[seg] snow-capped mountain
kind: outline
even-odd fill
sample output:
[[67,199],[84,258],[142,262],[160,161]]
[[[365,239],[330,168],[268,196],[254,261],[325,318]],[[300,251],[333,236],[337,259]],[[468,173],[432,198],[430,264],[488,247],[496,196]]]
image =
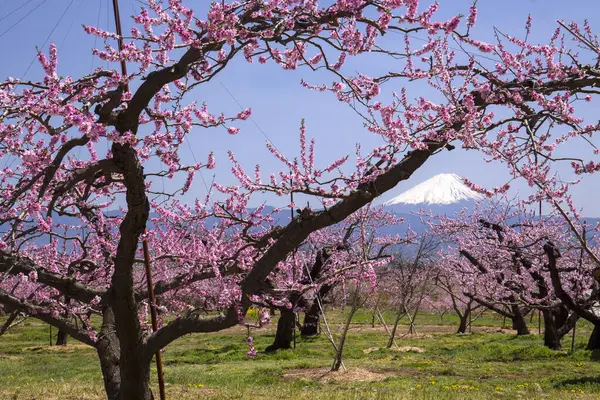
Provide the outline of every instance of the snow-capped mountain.
[[448,174],[439,174],[419,184],[384,203],[385,206],[390,206],[402,204],[413,205],[441,205],[454,204],[463,201],[476,201],[484,198],[484,196],[472,190],[465,185],[463,178],[455,174],[452,173]]
[[[464,182],[463,178],[453,173],[443,173],[435,176],[423,182],[383,203],[384,206],[397,215],[403,217],[411,229],[419,233],[426,228],[417,212],[421,210],[438,215],[444,215],[453,216],[463,208],[472,209],[477,201],[484,199],[484,196],[470,189]],[[402,230],[402,226],[393,228]]]

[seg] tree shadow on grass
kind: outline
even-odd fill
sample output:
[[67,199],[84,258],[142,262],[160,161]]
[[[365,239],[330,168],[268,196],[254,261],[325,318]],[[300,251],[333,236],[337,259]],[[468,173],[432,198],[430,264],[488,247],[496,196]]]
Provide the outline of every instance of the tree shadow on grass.
[[558,389],[566,387],[579,386],[587,384],[593,384],[600,385],[600,376],[585,376],[580,378],[573,378],[565,379],[554,384],[554,387]]
[[589,376],[587,377],[575,378],[571,378],[559,381],[553,387],[558,388],[569,386],[578,386],[586,384],[600,384],[600,376]]
[[241,352],[240,346],[235,344],[231,344],[218,347],[210,348],[193,348],[180,353],[172,353],[170,354],[172,358],[164,360],[164,365],[183,364],[196,364],[200,363],[209,364],[216,364],[230,360],[237,359],[239,354],[245,354],[245,352]]
[[238,351],[240,348],[240,346],[236,344],[228,344],[230,345],[225,345],[218,348],[199,348],[195,349],[195,353],[199,355],[204,354],[220,354],[227,353],[233,351]]

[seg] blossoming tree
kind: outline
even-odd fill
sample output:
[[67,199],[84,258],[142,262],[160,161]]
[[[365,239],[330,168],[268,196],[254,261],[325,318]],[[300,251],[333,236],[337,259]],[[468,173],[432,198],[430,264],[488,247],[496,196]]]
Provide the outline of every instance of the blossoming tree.
[[[368,114],[373,124],[371,129],[395,126],[400,134],[406,134],[406,124],[398,118],[408,115],[417,120],[430,110],[436,113],[427,117],[432,125],[427,137],[431,142],[417,144],[422,148],[460,140],[463,147],[483,153],[487,161],[502,163],[513,178],[524,180],[534,192],[525,200],[531,204],[545,202],[565,224],[586,254],[586,261],[600,267],[600,256],[586,239],[586,230],[571,196],[572,189],[585,180],[570,178],[574,175],[579,178],[599,172],[597,133],[600,127],[594,114],[590,115],[588,103],[595,104],[600,83],[600,40],[587,22],[581,24],[558,21],[553,35],[544,43],[531,43],[532,18],[528,17],[523,34],[495,30],[495,43],[486,43],[466,37],[458,39],[462,52],[451,49],[447,40],[433,41],[424,46],[430,51],[430,65],[426,68],[415,67],[410,63],[417,58],[408,56],[407,66],[374,80],[380,85],[406,78],[417,79],[436,77],[436,82],[432,84],[447,101],[441,104],[422,99],[420,105],[427,108],[414,109],[402,92],[392,106],[376,105],[385,112],[379,120],[374,113]],[[563,304],[573,311],[577,309],[591,321],[598,321],[594,314],[578,308],[576,301],[562,292],[558,256],[561,250],[550,243],[546,243],[549,270],[555,266],[559,274],[552,282],[557,296],[562,296]],[[472,189],[491,196],[509,191],[508,183],[489,191],[467,182]],[[580,278],[585,286],[592,278],[592,269],[586,268]],[[488,55],[485,60],[469,52],[473,47]],[[593,290],[585,304],[597,301],[597,291]],[[352,94],[337,90],[340,98],[353,98]],[[458,57],[467,57],[470,61],[461,64],[456,62]],[[435,129],[442,122],[453,129]],[[595,348],[597,340],[591,336],[590,347]],[[469,20],[477,16],[471,13]],[[410,46],[410,37],[405,40]]]
[[451,309],[455,312],[459,319],[459,325],[456,333],[463,334],[467,333],[467,329],[471,330],[473,321],[479,316],[472,317],[476,310],[483,308],[480,304],[476,303],[474,299],[464,294],[464,289],[460,280],[463,276],[457,277],[454,269],[446,270],[444,263],[440,263],[438,273],[435,280],[435,284],[438,290],[433,292],[429,299],[430,307],[439,312],[441,308],[442,317],[447,310]]
[[305,337],[318,334],[318,326],[323,309],[323,298],[339,285],[353,281],[368,281],[371,286],[375,287],[377,278],[376,271],[380,265],[388,262],[391,257],[387,250],[391,247],[410,242],[413,235],[409,233],[405,235],[387,235],[381,232],[381,228],[399,224],[404,221],[381,208],[367,206],[348,217],[343,223],[312,233],[302,245],[288,257],[289,266],[281,269],[274,275],[275,287],[286,288],[289,293],[284,302],[276,298],[276,304],[269,303],[264,305],[279,308],[281,315],[278,322],[274,343],[266,349],[272,351],[283,348],[290,348],[293,337],[293,330],[296,323],[296,311],[301,310],[305,311],[304,320],[299,332]]
[[[565,54],[559,46],[532,46],[510,38],[520,49],[512,53],[502,47],[473,40],[468,34],[476,19],[476,8],[471,8],[462,26],[460,16],[435,22],[436,3],[420,10],[418,0],[338,0],[321,8],[316,0],[281,0],[213,2],[205,18],[195,16],[183,0],[171,0],[166,4],[153,0],[133,19],[137,24],[119,50],[110,45],[118,35],[88,26],[85,31],[105,39],[105,49],[94,51],[101,59],[135,65],[135,71],[125,77],[114,70],[100,68],[87,76],[76,78],[60,76],[56,46],[38,57],[46,76],[39,82],[10,79],[0,84],[0,155],[4,162],[0,178],[0,271],[2,275],[0,302],[4,308],[43,320],[97,349],[109,399],[151,399],[149,379],[151,356],[184,334],[221,330],[239,323],[248,307],[262,297],[282,294],[268,283],[269,276],[314,232],[340,222],[403,180],[455,140],[468,148],[479,148],[494,157],[500,148],[512,157],[521,149],[552,152],[548,137],[537,126],[538,122],[576,126],[566,137],[590,135],[596,127],[580,127],[570,110],[581,94],[591,91],[599,79],[594,66],[572,58],[555,61],[554,56]],[[349,102],[365,117],[368,128],[381,139],[380,145],[365,151],[359,147],[353,167],[346,156],[321,168],[314,160],[314,142],[308,143],[302,126],[300,160],[290,159],[269,144],[269,149],[283,164],[282,170],[262,182],[259,168],[249,176],[231,154],[232,171],[241,185],[229,187],[215,183],[213,189],[222,193],[224,200],[207,199],[181,205],[176,196],[190,189],[195,171],[215,166],[208,148],[205,162],[186,166],[178,151],[192,129],[223,127],[232,135],[240,130],[231,123],[249,118],[250,109],[231,116],[211,114],[207,105],[188,104],[186,94],[214,78],[236,57],[274,63],[285,69],[316,69],[328,71],[337,79],[330,87],[303,83],[311,89],[333,91],[341,101]],[[273,213],[247,207],[252,194],[269,191],[281,196],[296,192],[319,199],[322,209],[305,208],[287,226],[275,226]],[[144,238],[149,244],[160,304],[178,316],[153,333],[139,319],[148,298],[139,243]],[[400,69],[383,77],[345,76],[342,68],[347,57],[369,52],[389,55]],[[399,80],[427,82],[448,99],[439,105],[421,96],[412,102],[405,90],[377,101],[382,83]],[[452,38],[476,51],[500,53],[502,60],[493,71],[481,68],[473,59],[462,65],[448,46]],[[381,36],[388,32],[421,34],[427,43],[416,49],[407,36],[404,49],[384,48]],[[182,189],[165,193],[152,184],[156,177],[173,177],[176,173],[189,175]],[[221,311],[207,316],[197,311],[187,299],[204,295],[206,304]],[[506,106],[516,117],[495,121],[492,106]],[[151,194],[164,194],[172,200],[161,204],[150,200]],[[101,314],[101,327],[92,327],[89,315]],[[533,130],[535,141],[519,136],[525,129]],[[125,204],[120,212],[107,212],[118,204]],[[148,162],[151,157],[160,160],[160,168]],[[531,112],[531,104],[540,104],[540,112]],[[496,131],[516,119],[521,123]]]
[[590,308],[592,304],[586,298],[587,291],[593,287],[590,271],[592,265],[582,252],[581,248],[569,233],[560,219],[553,216],[537,217],[522,204],[516,205],[498,203],[477,208],[472,215],[462,213],[456,218],[442,218],[434,230],[448,238],[450,244],[443,257],[442,267],[446,274],[461,283],[465,295],[480,304],[512,319],[518,334],[525,334],[529,332],[523,315],[533,309],[539,309],[543,312],[545,329],[544,344],[553,349],[561,349],[560,341],[573,327],[578,318],[578,314],[570,310],[553,289],[551,269],[547,259],[545,247],[549,242],[560,249],[563,255],[561,274],[566,291],[584,308]]
[[[388,31],[422,31],[431,36],[451,35],[461,20],[457,17],[445,22],[432,22],[435,6],[420,12],[417,1],[381,0],[341,0],[323,8],[315,1],[280,0],[212,3],[206,18],[199,18],[182,0],[172,0],[166,5],[152,0],[134,19],[137,25],[118,50],[110,44],[118,35],[88,26],[84,30],[105,40],[105,49],[93,51],[104,61],[134,63],[137,69],[126,77],[114,70],[100,68],[82,78],[62,77],[58,69],[58,49],[52,44],[48,55],[38,54],[46,76],[39,82],[10,79],[0,84],[0,155],[6,162],[1,172],[0,237],[1,303],[5,309],[40,319],[97,349],[109,399],[151,399],[149,383],[150,361],[158,351],[185,334],[220,330],[237,324],[257,297],[277,296],[279,292],[267,283],[269,275],[316,230],[338,223],[409,176],[446,143],[418,144],[425,139],[426,125],[418,124],[410,141],[379,129],[384,144],[366,153],[358,152],[354,173],[346,166],[347,156],[319,169],[314,159],[314,142],[308,144],[302,127],[300,161],[290,160],[269,145],[273,154],[282,161],[284,171],[262,183],[258,167],[254,177],[247,176],[232,154],[233,172],[240,182],[238,188],[214,184],[213,189],[223,193],[224,201],[206,199],[187,205],[177,201],[178,194],[189,190],[195,171],[215,166],[207,148],[207,162],[186,166],[178,151],[192,129],[225,127],[231,135],[239,132],[232,122],[248,119],[250,110],[229,117],[210,113],[207,105],[186,104],[186,94],[215,77],[236,55],[262,63],[273,62],[288,70],[303,67],[328,70],[341,80],[335,87],[365,101],[378,94],[378,85],[368,77],[347,78],[340,73],[346,57],[374,51],[398,55],[374,46],[376,39]],[[320,198],[324,208],[316,211],[306,208],[285,227],[273,225],[273,214],[247,208],[252,193],[267,191],[283,196],[295,192]],[[149,244],[160,304],[178,317],[153,333],[140,319],[148,299],[139,244],[142,238]],[[155,177],[169,177],[186,172],[189,178],[180,190],[163,193],[152,184]],[[205,305],[222,311],[205,316],[188,300],[203,294]],[[173,200],[158,204],[148,197],[153,194],[167,195]],[[98,328],[89,323],[91,314],[101,314],[102,322]],[[156,157],[162,166],[151,170],[149,158]],[[404,153],[403,143],[415,145],[416,151]],[[108,212],[117,204],[125,204],[120,212]]]

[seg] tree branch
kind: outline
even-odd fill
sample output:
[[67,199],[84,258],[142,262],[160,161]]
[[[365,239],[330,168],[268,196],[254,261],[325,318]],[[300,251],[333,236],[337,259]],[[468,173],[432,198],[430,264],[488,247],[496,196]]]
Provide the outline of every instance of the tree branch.
[[434,151],[444,147],[446,143],[438,142],[430,142],[427,149],[409,152],[404,159],[371,181],[360,185],[357,189],[329,209],[314,213],[305,218],[293,220],[284,230],[278,239],[256,263],[252,270],[240,285],[246,294],[255,294],[261,291],[264,285],[264,281],[277,263],[285,258],[293,249],[297,247],[307,238],[310,233],[342,221],[347,217],[382,194],[396,186],[400,182],[407,179],[420,167],[424,164]]
[[101,297],[105,295],[105,291],[93,288],[78,281],[74,278],[51,272],[37,265],[31,259],[10,254],[0,250],[0,272],[4,272],[13,275],[23,274],[28,275],[32,272],[37,272],[37,282],[47,285],[76,300],[89,303],[97,296]]
[[192,312],[187,316],[175,320],[164,326],[148,337],[145,348],[144,354],[147,359],[151,359],[153,355],[173,341],[184,335],[191,333],[199,333],[214,332],[229,328],[240,323],[238,312],[235,307],[231,307],[224,312],[214,315],[201,315],[196,312]]
[[550,272],[551,280],[556,296],[570,309],[576,313],[581,317],[595,324],[600,323],[600,318],[590,311],[575,302],[568,293],[564,290],[557,267],[557,260],[560,256],[560,255],[555,247],[552,243],[548,242],[543,247],[548,259],[548,267]]
[[28,315],[39,319],[64,331],[74,338],[82,342],[91,346],[95,346],[96,342],[89,335],[86,331],[79,329],[73,325],[65,318],[52,316],[52,313],[48,312],[42,307],[36,305],[19,299],[0,289],[0,302],[15,310],[22,312]]

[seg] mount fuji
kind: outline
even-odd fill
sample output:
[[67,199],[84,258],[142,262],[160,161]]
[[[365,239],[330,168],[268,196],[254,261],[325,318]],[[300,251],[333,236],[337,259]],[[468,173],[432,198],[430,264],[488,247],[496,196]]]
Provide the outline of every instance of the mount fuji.
[[400,204],[415,205],[425,204],[428,205],[444,205],[457,203],[462,201],[479,200],[484,198],[484,196],[472,190],[465,185],[464,179],[454,173],[449,174],[439,174],[417,185],[411,189],[399,195],[384,203],[385,206],[391,206]]
[[464,179],[455,173],[444,173],[436,175],[404,192],[399,194],[382,204],[386,209],[403,218],[405,223],[395,226],[382,228],[381,232],[388,234],[405,233],[408,228],[417,233],[422,233],[428,228],[417,213],[421,210],[437,215],[453,216],[462,209],[472,210],[476,202],[482,200],[486,197],[472,190],[464,183]]
[[471,208],[475,202],[484,199],[483,195],[472,190],[465,184],[463,178],[453,173],[439,174],[423,182],[387,201],[382,205],[399,214],[406,214],[423,209],[427,211],[431,211],[437,214],[452,214],[464,207]]

